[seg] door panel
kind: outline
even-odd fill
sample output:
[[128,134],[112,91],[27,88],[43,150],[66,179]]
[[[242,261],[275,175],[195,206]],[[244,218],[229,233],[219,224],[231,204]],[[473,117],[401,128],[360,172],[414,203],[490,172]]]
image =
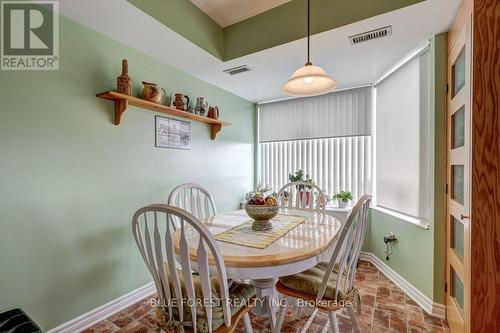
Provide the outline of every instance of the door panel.
[[446,256],[446,281],[447,285],[446,298],[447,317],[452,333],[467,332],[469,295],[470,281],[469,275],[470,247],[470,222],[468,217],[470,209],[470,126],[471,117],[470,88],[471,77],[470,66],[470,32],[471,21],[469,16],[463,16],[463,22],[460,29],[449,35],[448,46],[447,63],[447,81],[448,85],[447,104],[447,183]]

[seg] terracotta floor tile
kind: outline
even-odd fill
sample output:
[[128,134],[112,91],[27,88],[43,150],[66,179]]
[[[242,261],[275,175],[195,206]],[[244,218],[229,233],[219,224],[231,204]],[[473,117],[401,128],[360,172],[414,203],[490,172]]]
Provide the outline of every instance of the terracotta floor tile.
[[396,302],[403,303],[404,303],[404,292],[403,292],[398,288],[392,288],[390,292],[390,299]]
[[446,329],[442,327],[435,326],[429,325],[428,328],[427,327],[429,333],[446,333]]
[[373,321],[374,325],[381,326],[379,327],[389,328],[390,316],[390,314],[384,311],[381,311],[377,309],[375,309],[373,317]]
[[148,306],[143,305],[134,311],[129,314],[132,318],[137,320],[142,318],[145,315],[151,311],[151,308]]
[[377,290],[377,298],[389,298],[391,293],[391,290],[389,288],[385,287],[378,287]]
[[117,333],[149,333],[150,331],[150,329],[146,326],[145,326],[140,323],[136,321],[133,321],[133,322],[126,326],[118,330]]
[[406,333],[407,329],[406,321],[405,318],[401,318],[396,316],[391,316],[390,321],[390,328],[391,332]]
[[376,296],[377,294],[377,289],[376,287],[371,285],[366,285],[368,286],[360,286],[361,289],[360,292],[361,295],[371,295]]
[[379,301],[377,298],[375,309],[401,317],[405,317],[406,315],[406,308],[404,304],[396,303],[382,303],[381,301],[385,301],[387,300],[383,300]]
[[363,306],[365,306],[374,307],[375,303],[375,298],[377,298],[373,295],[366,294],[361,296],[361,302]]
[[351,332],[353,327],[352,322],[348,319],[343,318],[339,318],[339,331],[342,332]]
[[149,312],[141,318],[139,320],[140,323],[154,330],[160,331],[159,330],[158,328],[156,314],[154,310],[153,310]]
[[405,303],[411,305],[418,306],[418,304],[414,301],[406,294],[405,295]]
[[431,316],[424,312],[423,314],[425,322],[429,325],[437,326],[438,327],[443,327],[443,325],[441,319]]
[[388,330],[387,327],[379,326],[374,323],[371,328],[371,333],[387,333]]
[[104,320],[91,327],[87,329],[82,331],[81,333],[112,333],[117,332],[119,328],[111,322],[107,320]]
[[416,329],[421,331],[419,332],[426,332],[427,330],[427,325],[422,321],[408,320],[407,322],[408,328],[411,332],[412,329]]
[[363,333],[368,332],[372,331],[371,330],[372,323],[368,323],[361,321],[362,322],[358,322],[358,327],[359,325],[360,331]]
[[118,327],[120,328],[125,326],[131,323],[133,320],[129,315],[123,312],[120,312],[114,315],[107,319],[110,321]]
[[360,315],[372,316],[374,311],[374,307],[363,305],[362,305],[361,309],[361,313]]
[[[446,333],[447,322],[437,318],[427,315],[420,307],[389,279],[368,262],[360,261],[358,268],[358,273],[356,277],[356,285],[359,289],[362,301],[362,311],[358,318],[358,324],[362,333],[386,333],[397,332],[420,333],[425,332]],[[154,310],[151,306],[151,299],[154,295],[148,298],[144,299],[120,312],[84,331],[84,333],[153,333],[158,332]],[[304,308],[301,315],[297,317],[295,312],[291,308],[287,310],[282,332],[296,332],[300,330],[309,318],[312,308]],[[319,311],[309,329],[307,333],[322,333],[325,326],[329,321],[327,313]],[[255,333],[271,333],[270,327],[267,318],[256,317],[251,314],[251,322]],[[351,332],[352,325],[349,319],[339,317],[339,324],[340,332]],[[236,325],[235,333],[244,333],[243,320]]]
[[424,320],[423,310],[420,307],[411,305],[406,305],[407,313],[406,318],[409,319],[423,322]]

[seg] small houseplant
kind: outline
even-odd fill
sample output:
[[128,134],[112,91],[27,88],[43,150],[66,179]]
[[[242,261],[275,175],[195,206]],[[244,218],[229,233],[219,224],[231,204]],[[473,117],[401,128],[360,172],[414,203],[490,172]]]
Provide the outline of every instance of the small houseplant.
[[351,192],[347,191],[340,191],[332,196],[332,200],[337,200],[339,208],[343,208],[347,207],[348,203],[353,199],[352,194]]
[[[307,173],[304,178],[304,172],[301,168],[294,173],[290,173],[288,178],[290,182],[304,182],[308,183],[313,184],[313,180]],[[311,195],[310,190],[313,187],[309,185],[296,185],[296,187],[299,191],[300,199],[301,202],[305,191],[306,194],[306,206],[309,205]]]
[[[290,173],[288,178],[290,182],[306,182],[312,184],[313,182],[312,178],[307,174],[306,174],[304,178],[304,172],[301,168],[294,173]],[[304,190],[304,186],[307,190],[310,190],[312,186],[306,185],[297,185],[298,190]]]

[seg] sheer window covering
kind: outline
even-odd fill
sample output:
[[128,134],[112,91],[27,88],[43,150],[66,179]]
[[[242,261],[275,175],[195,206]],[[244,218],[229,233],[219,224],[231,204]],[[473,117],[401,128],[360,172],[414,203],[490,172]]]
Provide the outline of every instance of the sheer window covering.
[[388,209],[407,215],[423,219],[429,219],[430,215],[430,134],[429,127],[430,97],[429,52],[427,50],[415,57],[376,85],[375,135],[376,185],[376,205]]

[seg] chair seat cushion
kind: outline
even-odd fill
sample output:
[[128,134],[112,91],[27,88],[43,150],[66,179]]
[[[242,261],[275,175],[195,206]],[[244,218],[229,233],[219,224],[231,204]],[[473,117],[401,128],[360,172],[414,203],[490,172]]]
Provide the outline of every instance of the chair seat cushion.
[[[323,278],[328,267],[328,263],[320,263],[314,267],[303,272],[288,276],[280,277],[279,281],[288,288],[313,295],[317,295],[321,286]],[[344,300],[345,297],[343,292],[339,291],[338,297],[335,298],[336,288],[336,283],[338,275],[338,267],[335,266],[331,274],[323,297],[333,299],[337,299],[339,301]]]
[[[253,286],[246,284],[232,281],[229,288],[229,300],[231,317],[244,307],[248,306],[251,300],[255,295],[255,290]],[[208,333],[208,321],[205,306],[207,303],[204,299],[201,284],[200,277],[197,273],[193,273],[192,275],[196,298],[196,319],[197,331],[201,333]],[[224,324],[223,308],[220,295],[219,282],[216,277],[211,277],[212,301],[212,330],[214,331]],[[193,327],[191,310],[192,300],[189,300],[181,272],[179,278],[181,284],[183,303],[183,318],[182,325],[188,327]],[[180,301],[176,299],[175,292],[173,286],[172,279],[169,279],[172,298],[174,299],[173,306],[173,313],[174,321],[180,323],[178,312],[178,304]],[[161,309],[162,315],[166,321],[162,324],[167,324],[169,316],[168,311],[168,307]],[[159,323],[162,327],[161,319]]]

